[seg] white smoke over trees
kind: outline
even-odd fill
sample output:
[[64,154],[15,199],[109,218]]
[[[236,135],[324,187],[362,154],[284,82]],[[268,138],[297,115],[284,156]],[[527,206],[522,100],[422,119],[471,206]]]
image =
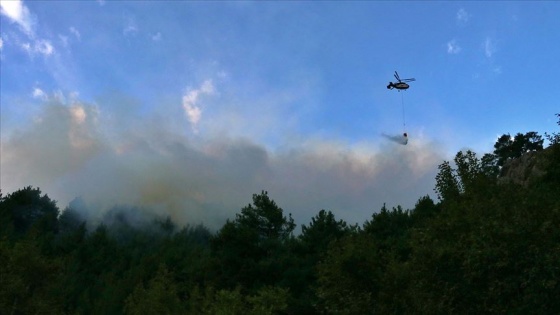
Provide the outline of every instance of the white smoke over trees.
[[[170,217],[178,224],[204,224],[211,228],[218,228],[249,202],[252,194],[265,190],[287,213],[291,213],[298,224],[304,224],[321,209],[333,210],[337,216],[351,223],[364,222],[384,204],[412,207],[419,197],[432,192],[437,165],[444,159],[434,144],[417,140],[405,147],[388,146],[375,149],[371,144],[352,145],[341,142],[309,139],[276,151],[249,139],[226,135],[190,138],[163,123],[156,117],[138,122],[133,119],[111,120],[113,113],[101,111],[99,106],[77,102],[65,104],[52,98],[43,108],[38,118],[26,126],[3,137],[1,167],[1,189],[5,194],[29,185],[37,187],[59,202],[61,209],[76,197],[81,197],[92,211],[91,215],[101,217],[103,213],[115,205],[133,205]],[[211,83],[200,88],[201,93],[212,93]],[[198,96],[193,94],[187,99],[194,107]]]

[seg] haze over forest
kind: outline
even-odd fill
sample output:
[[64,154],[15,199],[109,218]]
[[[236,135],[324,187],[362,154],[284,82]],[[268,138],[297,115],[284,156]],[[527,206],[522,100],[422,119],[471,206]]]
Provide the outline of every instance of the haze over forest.
[[550,145],[545,147],[543,137],[535,132],[502,135],[494,145],[495,150],[480,157],[471,151],[459,151],[452,162],[445,161],[439,165],[434,189],[437,202],[428,196],[420,197],[412,209],[382,207],[361,224],[349,224],[330,211],[321,210],[299,230],[295,220],[264,191],[253,195],[252,202],[242,208],[215,232],[202,225],[179,226],[168,217],[139,216],[141,209],[119,205],[108,211],[101,222],[88,222],[79,199],[62,211],[39,188],[25,187],[0,198],[0,310],[16,314],[42,313],[69,314],[333,314],[440,314],[452,312],[457,314],[552,313],[560,312],[560,285],[555,276],[560,254],[558,246],[560,213],[560,132],[544,134]]

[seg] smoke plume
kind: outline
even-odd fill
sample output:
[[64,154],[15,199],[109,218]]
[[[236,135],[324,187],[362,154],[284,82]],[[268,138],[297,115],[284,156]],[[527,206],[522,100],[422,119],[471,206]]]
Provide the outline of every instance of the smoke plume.
[[384,205],[412,207],[418,198],[432,192],[437,166],[443,158],[437,146],[421,138],[406,146],[376,145],[370,143],[352,144],[332,140],[314,139],[283,145],[281,149],[271,149],[250,139],[221,134],[217,136],[190,135],[154,114],[148,117],[121,114],[107,110],[101,111],[97,105],[76,102],[67,105],[52,99],[42,109],[37,119],[3,137],[1,168],[1,190],[5,194],[29,185],[40,188],[58,203],[61,210],[73,199],[80,197],[90,210],[88,214],[90,220],[102,217],[107,210],[116,205],[131,205],[141,207],[159,215],[170,216],[178,225],[202,223],[211,228],[218,228],[251,201],[251,195],[265,190],[288,213],[292,213],[298,224],[307,224],[311,218],[322,209],[331,210],[339,217],[351,223],[361,223]]

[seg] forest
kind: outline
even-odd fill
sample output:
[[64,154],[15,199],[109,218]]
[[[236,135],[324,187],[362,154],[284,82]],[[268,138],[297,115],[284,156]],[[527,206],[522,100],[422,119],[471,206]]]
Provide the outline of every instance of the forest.
[[362,224],[352,225],[336,218],[334,212],[321,210],[299,230],[293,219],[264,191],[254,194],[250,203],[215,232],[202,225],[177,226],[168,218],[155,217],[149,222],[137,224],[126,215],[135,208],[116,207],[106,215],[112,218],[99,226],[88,224],[72,203],[63,210],[38,188],[29,186],[0,197],[0,314],[346,314],[560,314],[560,294],[560,133],[544,134],[549,145],[543,148],[544,138],[535,132],[504,134],[494,145],[495,150],[480,157],[471,151],[459,151],[453,160],[440,163],[434,189],[437,201],[428,196],[420,197],[412,209],[382,207]]

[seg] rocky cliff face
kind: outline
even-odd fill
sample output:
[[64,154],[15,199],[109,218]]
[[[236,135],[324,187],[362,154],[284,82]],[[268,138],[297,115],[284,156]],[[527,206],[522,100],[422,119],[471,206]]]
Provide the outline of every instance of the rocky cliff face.
[[512,182],[516,184],[526,186],[533,180],[544,175],[546,172],[544,171],[546,160],[545,162],[547,150],[537,151],[528,152],[518,158],[506,162],[500,172],[498,182],[503,183],[507,183]]

